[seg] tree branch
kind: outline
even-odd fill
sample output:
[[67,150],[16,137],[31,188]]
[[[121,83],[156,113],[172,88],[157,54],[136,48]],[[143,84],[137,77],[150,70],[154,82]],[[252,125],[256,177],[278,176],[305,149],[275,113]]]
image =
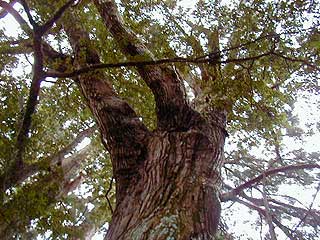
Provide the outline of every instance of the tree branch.
[[[22,168],[17,171],[13,173],[9,174],[3,173],[5,174],[0,175],[0,185],[2,188],[3,192],[9,188],[18,184],[19,184],[34,174],[40,169],[39,167],[39,163],[33,163],[35,164],[28,165],[24,165],[23,168]],[[74,140],[62,149],[49,158],[44,160],[44,162],[51,166],[55,166],[61,164],[64,158],[64,156],[68,154],[75,149],[75,148],[84,138],[89,137],[96,129],[95,125],[85,130],[84,130],[77,135]],[[41,161],[40,165],[43,163]]]
[[111,203],[109,199],[109,194],[112,189],[112,188],[114,177],[112,176],[110,180],[109,187],[106,192],[105,196],[107,200],[108,204],[110,210],[112,215],[113,215],[114,210],[113,209]]
[[[272,222],[275,223],[278,228],[282,230],[285,235],[290,239],[294,240],[298,238],[296,238],[290,233],[290,229],[282,224],[275,216],[272,216]],[[236,201],[248,207],[249,208],[254,210],[258,212],[258,213],[266,218],[266,210],[258,207],[258,206],[255,205],[242,200],[237,198]]]
[[188,129],[195,121],[199,121],[200,115],[194,112],[189,106],[186,97],[184,86],[180,74],[172,68],[167,66],[155,66],[157,63],[149,64],[156,61],[154,56],[149,50],[135,34],[125,26],[117,8],[117,6],[114,0],[106,0],[104,1],[94,0],[94,3],[98,10],[106,27],[114,38],[123,54],[131,61],[143,60],[144,64],[134,65],[137,66],[137,70],[142,78],[151,90],[155,98],[157,117],[157,127],[164,130],[183,129]]
[[12,168],[15,169],[19,169],[23,168],[23,156],[25,149],[26,142],[29,134],[31,125],[32,117],[36,109],[36,105],[38,104],[38,97],[40,90],[40,85],[43,79],[45,78],[43,70],[43,61],[42,38],[43,34],[45,33],[62,14],[74,1],[71,0],[60,9],[57,12],[45,25],[39,26],[34,20],[31,15],[29,7],[25,1],[26,0],[20,0],[28,16],[30,22],[33,27],[33,43],[34,57],[33,72],[33,76],[25,111],[22,123],[17,136],[16,147],[17,150],[14,162]]
[[[76,81],[86,100],[88,105],[96,119],[102,136],[102,141],[107,150],[109,151],[112,157],[113,171],[116,180],[117,196],[117,202],[120,202],[125,195],[126,190],[139,175],[138,167],[141,163],[142,156],[145,152],[146,145],[150,132],[143,123],[129,104],[118,96],[112,85],[103,72],[98,71],[93,74],[80,75]],[[63,26],[65,31],[68,36],[75,55],[75,67],[83,68],[91,64],[96,65],[100,65],[99,55],[92,45],[88,33],[80,25],[75,25],[77,17],[75,13],[70,13],[68,20],[63,22]]]
[[82,131],[76,136],[74,140],[61,150],[56,153],[51,159],[50,157],[50,165],[61,164],[62,160],[64,157],[64,156],[68,154],[72,151],[87,137],[91,136],[97,128],[96,126],[92,126]]
[[[30,29],[28,24],[19,13],[20,12],[16,11],[13,7],[13,4],[5,2],[6,1],[0,1],[0,6],[5,9],[4,10],[5,13],[10,13],[14,18],[20,25],[22,28],[27,27],[28,27],[30,31]],[[15,3],[17,1],[11,1]]]
[[[295,218],[297,218],[301,220],[307,215],[307,216],[303,221],[311,226],[315,228],[319,225],[320,225],[320,213],[318,210],[314,209],[306,209],[294,206],[290,204],[284,203],[274,199],[269,199],[267,200],[271,203],[269,205],[271,209],[275,210],[280,211]],[[264,206],[263,199],[261,199],[250,197],[243,193],[241,193],[240,196],[256,205],[260,206]]]
[[39,26],[35,21],[32,16],[30,10],[29,6],[28,5],[25,0],[20,0],[19,2],[21,3],[26,13],[30,23],[34,29],[38,28]]
[[300,221],[291,232],[291,234],[293,234],[297,231],[299,227],[307,218],[312,212],[312,208],[316,199],[317,196],[320,190],[320,183],[319,183],[315,193],[311,202],[308,209],[305,213],[303,217],[300,218]]
[[271,175],[277,174],[281,172],[285,172],[290,171],[302,169],[309,169],[320,168],[320,164],[300,164],[298,165],[293,165],[287,166],[271,169],[268,170],[263,173],[252,179],[251,179],[235,188],[229,192],[221,194],[221,201],[223,202],[227,201],[232,200],[238,195],[245,189],[250,188],[261,181],[262,180],[264,175],[267,177]]
[[[45,73],[45,77],[53,77],[64,78],[77,76],[81,74],[87,73],[99,69],[110,68],[131,67],[135,67],[148,66],[165,64],[176,63],[192,63],[196,64],[205,63],[213,63],[212,59],[207,58],[199,59],[199,57],[193,58],[176,57],[174,58],[169,58],[156,60],[138,61],[130,61],[118,63],[109,63],[93,64],[87,67],[82,68],[68,73],[60,73],[49,71]],[[214,61],[215,64],[220,64],[232,62],[242,62],[255,60],[272,54],[272,52],[268,52],[255,56],[250,57],[233,59],[229,59],[218,61]]]
[[289,57],[282,54],[278,52],[272,52],[272,54],[276,56],[284,59],[291,62],[296,62],[301,63],[301,64],[309,67],[313,69],[314,70],[320,71],[320,67],[316,66],[318,65],[313,64],[308,61],[304,59]]
[[265,209],[265,217],[269,228],[269,232],[270,234],[271,240],[277,240],[272,219],[272,215],[271,211],[267,197],[266,189],[265,188],[266,180],[266,176],[267,175],[263,174],[263,189],[262,193],[263,197],[263,201]]
[[35,33],[33,41],[34,55],[33,76],[30,89],[25,111],[23,119],[22,124],[18,132],[16,143],[16,149],[17,149],[14,166],[17,170],[18,169],[22,168],[23,164],[23,154],[25,149],[26,141],[29,136],[30,129],[32,118],[32,116],[36,109],[36,105],[38,104],[38,97],[40,90],[40,86],[41,82],[44,78],[43,69],[43,57],[41,47],[41,37],[36,35]]
[[[4,18],[9,12],[8,11],[5,7],[4,9],[0,11],[0,19]],[[9,5],[14,6],[14,4],[18,2],[18,0],[10,0],[8,4],[11,4]]]
[[53,25],[54,23],[60,19],[63,14],[75,1],[76,0],[69,0],[68,2],[63,5],[60,9],[58,9],[51,19],[50,19],[40,27],[42,34],[43,34],[49,30]]

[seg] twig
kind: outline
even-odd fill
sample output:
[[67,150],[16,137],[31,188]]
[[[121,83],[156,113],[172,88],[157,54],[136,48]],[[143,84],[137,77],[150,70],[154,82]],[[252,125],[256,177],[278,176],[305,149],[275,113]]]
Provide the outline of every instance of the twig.
[[307,212],[305,213],[304,217],[302,217],[300,221],[291,232],[292,235],[296,232],[299,227],[305,220],[307,218],[311,211],[316,198],[320,190],[320,183],[319,183],[315,193],[309,207]]
[[110,201],[108,197],[109,194],[112,189],[112,187],[114,178],[112,175],[109,185],[109,187],[105,195],[105,197],[108,203],[111,213],[112,215],[113,213],[114,212]]

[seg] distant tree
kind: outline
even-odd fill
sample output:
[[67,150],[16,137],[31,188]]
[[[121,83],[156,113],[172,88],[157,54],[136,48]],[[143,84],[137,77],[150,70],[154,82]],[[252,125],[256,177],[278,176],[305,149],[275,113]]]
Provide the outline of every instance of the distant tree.
[[[226,212],[234,222],[242,220],[232,218],[233,210],[221,210],[221,201],[227,207],[232,203],[240,204],[261,216],[254,223],[265,239],[275,239],[282,234],[291,239],[315,239],[319,236],[320,212],[315,203],[319,189],[319,153],[310,153],[284,144],[290,140],[300,144],[305,137],[317,131],[319,125],[309,125],[308,133],[300,128],[293,109],[297,100],[305,96],[314,96],[319,93],[320,5],[318,1],[212,1],[198,0],[191,9],[183,6],[188,1],[72,0],[45,1],[39,0],[0,0],[0,16],[5,23],[11,15],[20,26],[19,32],[1,29],[0,69],[1,73],[0,182],[1,186],[0,239],[34,239],[40,236],[52,239],[91,239],[96,232],[108,228],[105,239],[181,239],[236,239],[237,235],[229,233]],[[316,191],[308,206],[303,206],[298,199],[280,193],[283,185]],[[224,150],[226,140],[229,146]]]

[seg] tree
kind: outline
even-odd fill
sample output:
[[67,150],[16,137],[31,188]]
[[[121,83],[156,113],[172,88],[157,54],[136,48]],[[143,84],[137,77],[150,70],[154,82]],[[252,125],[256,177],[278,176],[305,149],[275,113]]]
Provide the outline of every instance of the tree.
[[[2,30],[1,41],[1,105],[6,111],[1,114],[1,207],[0,234],[3,239],[14,237],[28,239],[41,235],[57,239],[90,239],[105,223],[109,223],[106,239],[232,239],[221,217],[221,202],[237,202],[257,212],[268,228],[265,239],[277,239],[278,229],[291,239],[317,239],[320,213],[314,205],[315,196],[309,207],[298,206],[298,200],[288,196],[278,196],[281,184],[314,186],[319,178],[319,153],[309,153],[301,149],[285,149],[283,142],[290,137],[297,141],[306,135],[299,127],[293,109],[299,95],[319,92],[319,3],[315,1],[235,1],[228,5],[218,1],[198,1],[192,9],[184,8],[179,1],[117,1],[112,0],[74,1],[0,1],[2,19],[13,16],[21,30],[13,36]],[[32,65],[32,74],[28,73],[28,66],[21,74],[13,71],[19,63],[23,69],[24,58]],[[263,144],[263,154],[253,155],[252,149]],[[226,137],[232,145],[224,158]],[[83,149],[79,145],[86,137],[92,140]]]

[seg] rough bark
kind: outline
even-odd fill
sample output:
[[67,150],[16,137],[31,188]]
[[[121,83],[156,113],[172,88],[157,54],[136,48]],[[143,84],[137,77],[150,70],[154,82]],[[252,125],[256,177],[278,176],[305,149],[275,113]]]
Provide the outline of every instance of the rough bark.
[[[189,107],[182,79],[179,73],[172,68],[167,66],[138,66],[137,70],[142,78],[149,87],[155,96],[157,117],[157,125],[158,129],[169,131],[173,131],[180,130],[184,131],[197,124],[200,124],[201,119],[200,115]],[[143,60],[155,60],[154,56],[149,50],[139,39],[136,35],[125,26],[119,13],[116,5],[114,1],[110,0],[103,1],[95,0],[94,2],[104,22],[106,27],[118,44],[119,48],[128,59],[140,61]]]
[[118,205],[114,214],[106,239],[213,239],[218,225],[220,213],[220,204],[217,196],[220,177],[218,169],[216,169],[217,163],[221,158],[222,152],[218,150],[217,145],[222,145],[224,141],[212,143],[205,134],[200,131],[194,130],[190,130],[185,132],[165,132],[155,133],[153,137],[149,140],[147,158],[144,165],[140,170],[141,178],[137,185],[131,186],[129,195]]
[[[223,149],[225,134],[223,127],[216,116],[207,118],[203,117],[189,106],[183,87],[183,81],[178,72],[166,66],[138,66],[137,70],[142,78],[151,89],[155,97],[158,123],[157,128],[153,133],[149,132],[129,105],[116,94],[106,76],[101,72],[79,76],[77,82],[98,124],[105,145],[111,156],[114,175],[116,180],[117,204],[106,238],[110,240],[117,239],[214,239],[220,216],[220,202],[218,197],[220,185],[220,168],[223,158]],[[155,59],[149,51],[130,30],[126,29],[113,1],[94,1],[107,27],[123,52],[129,59]],[[88,34],[73,22],[77,19],[73,16],[72,26],[65,22],[64,27],[74,51],[76,67],[82,67],[100,63],[98,54],[91,46]]]
[[[111,155],[114,175],[116,180],[117,201],[121,201],[122,198],[127,195],[126,190],[129,184],[139,179],[137,167],[143,161],[146,150],[146,142],[150,133],[127,102],[118,97],[111,84],[103,72],[97,72],[94,74],[86,74],[79,76],[76,80],[79,87],[83,94],[90,109],[98,124],[102,137],[102,141]],[[75,61],[76,67],[82,67],[87,65],[100,63],[98,54],[90,45],[90,40],[86,31],[79,26],[76,26],[69,21],[65,21],[64,28],[69,38],[75,54]],[[75,19],[75,16],[69,16]]]

